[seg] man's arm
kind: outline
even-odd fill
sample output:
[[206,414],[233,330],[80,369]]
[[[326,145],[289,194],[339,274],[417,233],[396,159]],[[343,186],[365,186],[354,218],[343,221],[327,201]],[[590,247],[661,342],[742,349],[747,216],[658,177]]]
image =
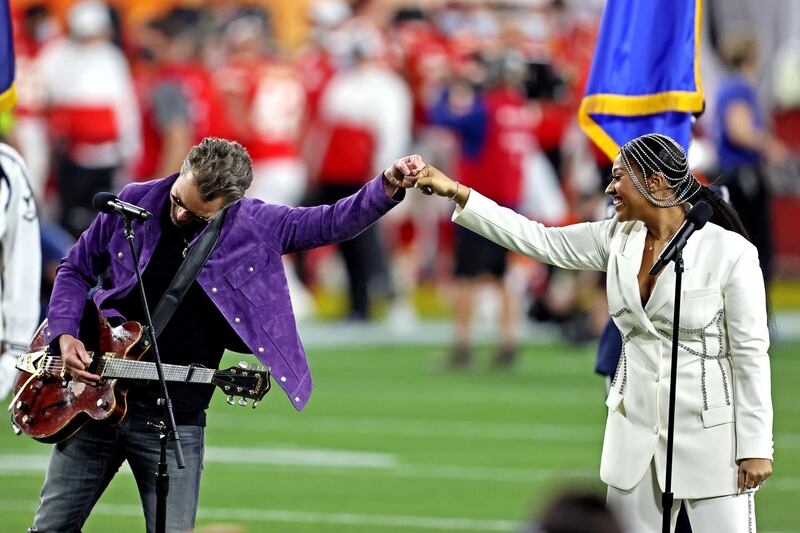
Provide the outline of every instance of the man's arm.
[[353,238],[379,219],[383,215],[403,199],[405,189],[413,186],[416,180],[414,175],[423,165],[422,159],[415,155],[396,160],[391,167],[365,184],[358,192],[333,204],[311,207],[291,208],[284,206],[266,206],[259,204],[252,206],[250,214],[255,224],[262,228],[265,234],[276,241],[275,248],[282,254],[304,250]]
[[63,334],[68,334],[78,338],[80,324],[89,290],[96,285],[98,277],[108,268],[109,259],[106,247],[111,239],[111,232],[114,220],[111,215],[99,214],[71,249],[58,268],[47,314],[48,326],[46,331],[47,341],[51,342]]

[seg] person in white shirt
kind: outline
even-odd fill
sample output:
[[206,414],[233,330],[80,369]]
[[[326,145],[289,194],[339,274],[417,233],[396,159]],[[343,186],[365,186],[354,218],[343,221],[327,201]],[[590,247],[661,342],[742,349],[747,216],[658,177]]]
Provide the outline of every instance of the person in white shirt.
[[141,122],[138,102],[127,58],[119,48],[111,42],[112,22],[108,6],[100,0],[81,0],[70,7],[68,14],[69,36],[52,42],[43,48],[36,65],[41,84],[42,104],[48,117],[48,131],[53,162],[50,168],[57,184],[61,211],[59,223],[77,238],[88,226],[97,214],[91,206],[94,193],[110,190],[129,181],[128,168],[141,151]]
[[40,319],[40,297],[41,259],[39,226],[36,205],[28,178],[27,169],[19,153],[6,144],[0,143],[0,400],[6,397],[15,383],[17,376],[15,365],[17,356],[26,350]]

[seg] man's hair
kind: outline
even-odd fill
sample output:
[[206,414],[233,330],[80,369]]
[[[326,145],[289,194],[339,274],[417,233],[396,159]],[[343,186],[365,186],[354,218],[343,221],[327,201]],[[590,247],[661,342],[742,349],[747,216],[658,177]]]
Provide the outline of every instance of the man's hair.
[[247,150],[238,142],[212,137],[206,137],[201,143],[193,147],[185,159],[179,173],[183,175],[188,171],[192,172],[202,200],[207,202],[222,196],[227,204],[242,198],[253,180],[252,162]]

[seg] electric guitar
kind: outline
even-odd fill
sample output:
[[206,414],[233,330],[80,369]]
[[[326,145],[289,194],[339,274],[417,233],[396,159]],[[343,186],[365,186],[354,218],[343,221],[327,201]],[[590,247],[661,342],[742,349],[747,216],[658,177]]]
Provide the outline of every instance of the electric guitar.
[[[155,363],[139,360],[149,348],[150,343],[144,327],[137,322],[128,322],[113,328],[98,312],[95,350],[89,352],[93,359],[88,371],[103,378],[97,385],[87,384],[72,380],[66,371],[60,356],[50,353],[45,337],[46,320],[36,331],[28,352],[18,358],[16,367],[20,372],[9,407],[14,431],[18,434],[23,433],[41,442],[52,443],[66,439],[91,420],[104,420],[114,424],[121,421],[127,411],[125,380],[158,380]],[[217,385],[228,395],[228,404],[236,403],[233,397],[240,397],[238,404],[245,407],[248,399],[253,399],[252,408],[256,407],[270,389],[270,372],[242,362],[239,366],[221,370],[210,369],[200,366],[163,364],[164,379],[168,381]]]

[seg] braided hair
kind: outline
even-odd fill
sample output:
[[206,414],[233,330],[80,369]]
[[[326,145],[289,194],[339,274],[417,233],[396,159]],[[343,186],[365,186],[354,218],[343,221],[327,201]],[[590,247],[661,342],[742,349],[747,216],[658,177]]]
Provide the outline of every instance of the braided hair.
[[[693,199],[697,201],[704,200],[712,207],[713,213],[710,221],[726,229],[750,239],[735,209],[711,188],[701,185],[689,169],[686,153],[676,141],[665,135],[650,133],[636,138],[623,145],[620,151],[621,160],[638,191],[653,205],[660,207],[672,207]],[[659,174],[665,178],[672,191],[666,198],[657,198],[651,192],[646,178],[653,174]],[[644,180],[639,179],[633,169],[634,163],[641,171]]]

